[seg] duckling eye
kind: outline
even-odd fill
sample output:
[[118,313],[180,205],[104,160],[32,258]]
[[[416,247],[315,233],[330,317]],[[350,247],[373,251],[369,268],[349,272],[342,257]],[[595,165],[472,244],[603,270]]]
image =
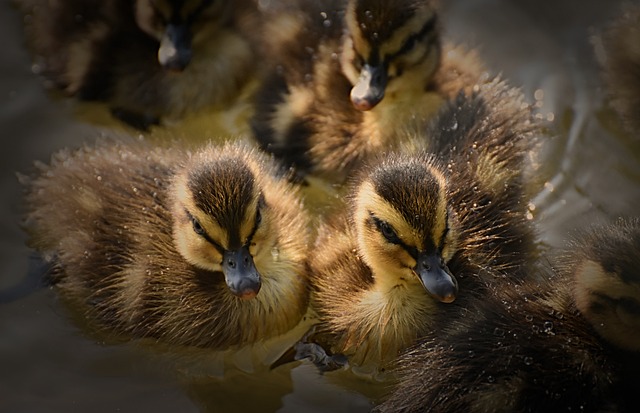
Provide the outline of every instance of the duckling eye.
[[205,230],[196,218],[191,218],[194,232],[199,235],[205,235]]
[[400,239],[394,230],[391,225],[386,222],[376,218],[375,220],[377,228],[388,241],[394,244],[402,244]]

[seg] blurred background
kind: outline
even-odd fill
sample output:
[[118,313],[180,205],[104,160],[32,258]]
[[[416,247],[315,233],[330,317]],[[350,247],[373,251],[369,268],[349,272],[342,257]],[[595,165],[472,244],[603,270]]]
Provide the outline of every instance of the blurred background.
[[[358,389],[338,385],[339,379],[330,375],[320,376],[306,364],[263,374],[229,373],[224,381],[204,376],[195,378],[175,371],[174,364],[137,346],[105,344],[84,335],[70,320],[50,289],[34,289],[29,277],[30,255],[20,228],[20,189],[15,172],[29,170],[34,160],[48,161],[52,152],[63,147],[74,147],[97,136],[109,124],[101,113],[79,108],[72,101],[50,98],[32,70],[22,31],[22,17],[7,0],[0,0],[0,140],[0,193],[0,412],[62,412],[85,411],[101,412],[156,411],[186,412],[201,411],[368,411],[367,384]],[[529,101],[536,105],[540,116],[550,122],[550,137],[546,139],[534,179],[541,190],[531,198],[530,213],[539,224],[542,242],[552,250],[562,246],[573,230],[594,221],[610,220],[621,215],[637,215],[640,202],[640,134],[634,138],[623,133],[618,119],[607,105],[600,79],[594,46],[599,32],[620,10],[621,1],[577,0],[538,1],[532,0],[448,0],[443,2],[442,18],[447,37],[475,48],[493,73],[501,73],[513,85],[521,87]],[[205,138],[216,133],[206,127],[200,132]],[[184,129],[175,135],[189,135]]]

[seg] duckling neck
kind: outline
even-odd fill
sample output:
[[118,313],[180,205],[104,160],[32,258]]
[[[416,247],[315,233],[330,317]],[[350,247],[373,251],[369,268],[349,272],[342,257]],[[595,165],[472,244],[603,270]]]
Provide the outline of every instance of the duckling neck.
[[431,323],[432,317],[436,310],[435,303],[420,286],[407,283],[384,283],[378,281],[354,303],[353,310],[357,315],[358,322],[349,327],[354,335],[344,349],[347,354],[351,354],[351,362],[357,366],[375,365],[379,367],[386,366],[393,362],[398,354],[412,344],[418,337],[426,332]]
[[388,142],[394,139],[394,132],[397,132],[397,126],[405,124],[413,118],[418,117],[428,117],[436,113],[444,101],[437,93],[424,91],[418,88],[408,96],[404,96],[399,94],[392,94],[385,97],[382,102],[372,109],[363,113],[363,119],[362,136],[366,136],[370,144],[376,147],[387,146]]

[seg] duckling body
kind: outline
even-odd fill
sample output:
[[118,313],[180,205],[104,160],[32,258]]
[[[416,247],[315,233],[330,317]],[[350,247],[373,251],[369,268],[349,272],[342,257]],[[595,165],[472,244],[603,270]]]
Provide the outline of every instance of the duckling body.
[[625,4],[622,16],[615,20],[602,35],[602,44],[604,51],[602,62],[604,78],[607,85],[612,104],[626,124],[628,132],[637,137],[640,124],[640,5]]
[[177,119],[190,112],[232,103],[253,73],[253,51],[239,28],[244,14],[252,13],[250,0],[231,3],[214,2],[201,0],[185,1],[165,0],[157,2],[142,0],[132,2],[119,0],[101,1],[87,1],[67,0],[55,2],[23,0],[22,5],[29,18],[25,27],[40,71],[53,85],[67,94],[85,100],[107,101],[114,114],[141,129],[158,122],[163,118]]
[[80,309],[86,319],[100,330],[123,337],[156,339],[164,343],[222,350],[253,343],[282,334],[297,324],[306,311],[308,298],[306,266],[308,222],[294,190],[263,155],[240,144],[206,147],[191,153],[184,148],[155,148],[140,142],[105,141],[76,151],[64,151],[54,156],[51,166],[40,165],[38,174],[26,181],[26,225],[31,235],[30,244],[55,266],[55,286],[62,296]]
[[434,5],[429,1],[384,1],[353,0],[322,2],[300,2],[301,9],[286,15],[290,36],[275,39],[271,54],[279,61],[257,95],[255,115],[252,122],[253,133],[261,146],[297,168],[301,174],[310,173],[334,182],[343,182],[350,173],[368,159],[391,145],[397,127],[417,115],[435,114],[443,100],[453,96],[462,88],[470,88],[480,80],[482,69],[474,55],[449,45],[442,50]]
[[321,226],[310,265],[312,269],[312,304],[320,316],[320,329],[329,333],[330,352],[348,355],[350,364],[357,366],[373,365],[381,370],[390,366],[400,352],[430,330],[435,320],[455,310],[449,306],[464,308],[469,296],[479,294],[480,285],[504,282],[504,278],[521,279],[535,249],[533,229],[526,217],[522,178],[526,152],[534,142],[529,110],[522,106],[518,93],[497,80],[469,96],[462,94],[444,108],[428,128],[411,132],[413,145],[386,155],[363,170],[354,181],[348,207]]
[[[640,225],[636,219],[606,227],[599,227],[577,244],[564,270],[558,271],[548,268],[525,284],[505,283],[469,306],[468,311],[437,325],[432,334],[400,358],[398,370],[400,378],[394,393],[376,411],[411,412],[528,412],[551,411],[622,412],[636,411],[639,399],[637,379],[640,357],[637,328],[640,318],[637,310],[640,302],[637,254]],[[606,271],[593,270],[595,266]]]

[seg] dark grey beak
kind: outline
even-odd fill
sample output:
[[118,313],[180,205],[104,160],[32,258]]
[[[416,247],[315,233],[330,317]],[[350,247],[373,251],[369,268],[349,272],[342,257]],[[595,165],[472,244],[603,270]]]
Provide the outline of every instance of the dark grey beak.
[[376,106],[383,98],[385,93],[385,89],[387,84],[387,75],[385,65],[372,66],[365,64],[362,70],[358,81],[351,91],[350,96],[352,103],[356,109],[363,111],[369,110]]
[[168,24],[161,40],[158,52],[158,60],[162,67],[168,70],[175,71],[183,71],[189,63],[192,57],[191,42],[191,35],[187,26],[183,24]]
[[442,302],[447,303],[453,302],[457,296],[458,288],[457,280],[451,273],[438,253],[427,253],[421,252],[418,256],[416,265],[413,270],[419,278],[425,289],[435,298]]
[[257,295],[261,287],[261,278],[256,268],[252,257],[246,245],[237,250],[224,252],[222,267],[226,282],[231,292],[235,295],[243,299],[251,299]]

